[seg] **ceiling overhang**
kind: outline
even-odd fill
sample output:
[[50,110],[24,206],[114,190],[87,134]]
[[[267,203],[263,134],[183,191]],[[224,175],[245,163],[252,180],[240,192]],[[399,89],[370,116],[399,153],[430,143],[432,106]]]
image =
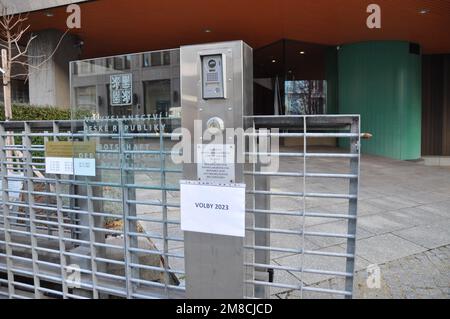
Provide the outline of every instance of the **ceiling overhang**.
[[[166,1],[122,0],[96,0],[81,3],[81,29],[70,30],[84,41],[83,55],[85,58],[177,47],[188,44],[242,39],[253,47],[257,48],[284,38],[327,45],[337,45],[364,41],[383,40],[400,40],[420,43],[424,53],[450,53],[450,1],[434,0],[376,0],[381,9],[381,29],[369,29],[366,24],[368,15],[367,7],[374,0],[249,0],[241,1],[219,0],[199,0],[195,1],[177,0]],[[30,23],[34,32],[54,28],[62,31],[66,29],[66,21],[68,14],[64,6],[30,13]]]

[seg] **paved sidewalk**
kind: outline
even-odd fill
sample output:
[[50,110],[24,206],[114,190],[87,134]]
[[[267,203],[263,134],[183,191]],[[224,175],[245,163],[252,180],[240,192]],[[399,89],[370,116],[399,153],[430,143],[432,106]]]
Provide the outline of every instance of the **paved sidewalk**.
[[[361,161],[361,173],[358,215],[356,272],[354,297],[359,298],[449,298],[450,276],[450,167],[431,167],[413,162],[398,161],[380,157],[364,155]],[[309,250],[318,250],[345,253],[345,239],[311,236],[302,241],[301,237],[282,234],[271,234],[271,245],[275,247],[298,249],[304,246]],[[299,254],[271,252],[271,264],[295,268],[304,267],[324,270],[345,271],[345,259],[332,257],[308,256],[302,261]],[[342,280],[331,276],[275,270],[275,281],[283,284],[300,285],[302,279],[306,285],[339,289],[344,289]],[[305,230],[310,232],[347,233],[347,221],[327,218],[307,217],[305,221]],[[311,178],[307,180],[307,192],[348,193],[348,179]],[[348,160],[332,158],[314,158],[307,161],[307,172],[318,172],[341,173],[348,172]],[[348,207],[348,200],[309,198],[306,203],[307,211],[346,214]],[[271,191],[303,192],[301,178],[278,177],[271,180]],[[290,211],[301,211],[303,204],[300,198],[272,196],[271,209]],[[300,217],[284,216],[271,216],[271,228],[291,230],[299,230],[303,222]],[[366,285],[368,265],[378,265],[381,275],[380,288],[371,289]],[[280,164],[280,171],[302,172],[303,164],[298,158],[283,158]],[[270,288],[272,298],[299,298],[299,292],[280,288]],[[183,242],[169,242],[169,250],[174,253],[183,253]],[[176,269],[184,269],[184,259],[171,258],[170,266]],[[160,197],[160,191],[146,191],[138,194],[138,198]],[[145,227],[148,232],[161,231],[161,224],[146,222]],[[176,224],[169,227],[169,236],[182,237],[182,232]],[[330,294],[304,293],[303,298],[331,298]],[[161,216],[154,208],[140,211],[140,215]],[[169,219],[179,219],[179,209],[168,209]],[[169,192],[170,201],[178,201],[179,192]],[[170,183],[177,184],[176,176],[170,176]],[[156,174],[150,178],[155,183],[159,182]],[[158,247],[162,248],[164,243],[154,240]],[[148,175],[138,177],[149,179]]]
[[[362,157],[359,209],[358,213],[357,248],[355,291],[355,298],[450,298],[450,167],[428,167],[414,162],[400,161],[366,155]],[[305,284],[326,288],[342,287],[342,279],[322,276],[304,276]],[[323,239],[319,240],[311,238],[309,244],[312,249],[331,251],[344,251],[343,243],[333,239]],[[342,223],[329,221],[321,223],[307,224],[307,230],[319,230],[340,233],[345,228]],[[380,288],[369,288],[367,284],[368,265],[377,265],[380,270]],[[340,165],[337,161],[323,160],[316,160],[308,164],[310,169],[325,169],[332,170]],[[327,211],[344,208],[346,204],[317,202],[308,205],[312,210]],[[323,180],[312,185],[315,189],[345,191],[345,185],[331,184],[327,181]],[[293,265],[296,261],[296,256],[273,257],[273,262],[284,265]],[[279,291],[274,296],[281,298],[292,298],[299,297],[299,292]],[[316,297],[330,298],[330,295],[304,292],[303,297],[318,298]],[[291,273],[282,281],[293,283],[299,277]],[[295,162],[281,163],[285,168],[297,166]],[[284,187],[295,188],[295,185],[286,185],[287,181],[283,180]],[[318,262],[315,267],[329,266]],[[271,187],[277,186],[276,181]]]

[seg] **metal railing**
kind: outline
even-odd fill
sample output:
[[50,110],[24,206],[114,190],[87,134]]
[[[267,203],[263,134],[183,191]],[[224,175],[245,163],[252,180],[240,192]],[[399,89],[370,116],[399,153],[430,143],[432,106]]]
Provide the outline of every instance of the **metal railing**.
[[[253,126],[255,133],[246,134],[253,142],[247,156],[266,156],[266,165],[258,164],[245,173],[252,181],[253,188],[247,190],[248,196],[253,196],[253,209],[247,209],[247,214],[253,214],[253,225],[246,225],[247,237],[253,236],[254,242],[245,246],[253,258],[251,262],[246,261],[245,266],[255,272],[254,280],[245,280],[247,285],[253,287],[254,295],[248,297],[277,298],[295,297],[308,298],[352,297],[355,259],[355,246],[360,150],[360,127],[359,116],[248,116],[249,126]],[[258,149],[259,139],[268,139],[268,145],[282,145],[278,148],[262,151]],[[323,146],[339,142],[344,147],[340,149]],[[275,131],[261,130],[257,128],[276,128]],[[274,162],[278,163],[277,169],[270,168]],[[328,139],[328,143],[321,143],[324,139]],[[289,146],[292,142],[297,145]]]
[[[180,125],[178,119],[153,119],[131,120],[0,122],[1,209],[0,214],[0,297],[27,298],[184,298],[185,294],[184,251],[184,236],[180,228],[179,181],[182,177],[182,165],[171,162],[173,139],[182,137],[172,131]],[[352,297],[355,262],[355,245],[360,153],[360,135],[359,116],[250,116],[245,119],[254,130],[245,134],[252,143],[245,156],[266,159],[246,166],[247,198],[253,203],[247,207],[248,222],[246,228],[244,268],[245,296],[249,298],[277,298]],[[96,177],[50,174],[45,173],[45,142],[58,141],[96,141]],[[340,148],[324,146],[323,140],[328,140],[328,145],[339,140]],[[264,137],[271,148],[260,150]],[[166,127],[165,131],[155,131],[155,124]],[[134,125],[148,125],[139,131]]]
[[[183,236],[179,226],[178,177],[181,173],[180,167],[170,162],[170,140],[173,134],[160,131],[136,131],[131,124],[165,124],[169,127],[179,125],[176,120],[155,119],[137,123],[127,120],[113,120],[90,123],[82,121],[34,122],[0,122],[0,158],[2,186],[2,196],[0,216],[0,295],[13,298],[103,298],[107,297],[138,298],[175,298],[184,296],[184,271]],[[45,173],[44,150],[45,141],[96,141],[96,177],[88,177]]]

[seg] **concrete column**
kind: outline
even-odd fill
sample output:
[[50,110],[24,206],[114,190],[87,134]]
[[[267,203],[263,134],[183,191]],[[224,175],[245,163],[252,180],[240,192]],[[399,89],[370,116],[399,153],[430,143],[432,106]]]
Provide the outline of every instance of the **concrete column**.
[[[45,30],[37,34],[37,38],[31,43],[29,50],[29,63],[35,66],[40,64],[39,70],[32,68],[29,69],[29,93],[31,105],[48,105],[68,108],[70,105],[70,85],[69,62],[78,59],[80,55],[80,49],[77,38],[67,33],[62,40],[63,33],[57,30]],[[60,41],[61,41],[58,48],[53,56],[51,56]],[[48,59],[49,55],[52,58]]]

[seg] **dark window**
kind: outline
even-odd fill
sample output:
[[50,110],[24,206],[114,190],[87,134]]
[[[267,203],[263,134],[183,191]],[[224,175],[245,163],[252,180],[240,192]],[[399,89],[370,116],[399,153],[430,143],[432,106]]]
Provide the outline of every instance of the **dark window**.
[[170,80],[156,80],[152,81],[144,81],[144,109],[146,114],[162,113],[169,112],[171,105],[171,84]]
[[155,52],[147,53],[143,54],[143,67],[152,67],[156,66],[169,65],[171,64],[170,51],[159,51]]
[[163,64],[165,65],[169,65],[171,64],[170,57],[170,51],[164,51],[163,54]]
[[162,65],[161,52],[152,52],[150,58],[151,56],[151,66],[160,66]]
[[125,57],[124,55],[125,69],[130,69],[131,67],[131,55],[126,55]]
[[123,57],[114,57],[114,69],[119,70],[123,70],[124,68],[124,61]]
[[113,59],[111,58],[106,58],[106,68],[111,69],[113,68]]
[[114,69],[117,70],[127,70],[131,68],[131,56],[129,55],[125,55],[127,56],[122,56],[114,57]]
[[142,63],[143,67],[150,67],[150,59],[149,54],[144,54],[142,55],[143,61]]

